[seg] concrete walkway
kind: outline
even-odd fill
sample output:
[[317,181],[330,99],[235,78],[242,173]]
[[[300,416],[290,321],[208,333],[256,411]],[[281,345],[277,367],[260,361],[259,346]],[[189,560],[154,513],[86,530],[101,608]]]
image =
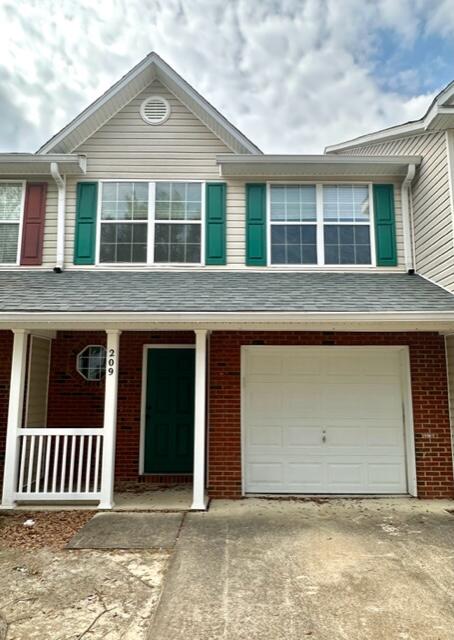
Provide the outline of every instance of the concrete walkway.
[[318,640],[452,640],[454,635],[454,516],[446,512],[454,503],[427,502],[407,499],[390,500],[338,500],[319,502],[248,500],[236,502],[214,502],[207,514],[187,514],[165,582],[163,594],[149,633],[149,640],[255,640],[300,640],[307,637]]

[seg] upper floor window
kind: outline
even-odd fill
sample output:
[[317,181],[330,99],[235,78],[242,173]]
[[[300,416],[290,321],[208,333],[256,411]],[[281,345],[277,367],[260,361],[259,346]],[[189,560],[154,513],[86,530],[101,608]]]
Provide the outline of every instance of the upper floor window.
[[18,261],[20,230],[24,203],[24,184],[21,182],[0,182],[0,264],[16,264]]
[[371,265],[373,261],[373,253],[371,247],[371,228],[372,220],[370,199],[370,186],[366,184],[317,184],[291,185],[272,184],[270,188],[270,209],[269,213],[270,231],[270,263],[274,265]]
[[201,263],[201,218],[202,214],[201,183],[178,183],[164,182],[156,184],[155,213],[155,221],[154,261],[158,263]]
[[102,182],[101,186],[100,211],[100,234],[99,263],[185,263],[201,264],[202,212],[202,184],[187,182]]

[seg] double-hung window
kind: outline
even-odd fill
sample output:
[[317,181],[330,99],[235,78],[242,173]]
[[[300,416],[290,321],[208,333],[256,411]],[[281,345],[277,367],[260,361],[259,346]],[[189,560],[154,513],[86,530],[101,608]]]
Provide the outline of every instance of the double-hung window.
[[24,205],[24,184],[21,182],[0,182],[0,264],[15,264],[18,262],[20,231]]
[[271,230],[271,264],[317,264],[317,228],[316,189],[315,185],[272,185],[271,190],[270,212]]
[[155,211],[154,253],[154,263],[201,263],[201,228],[202,210],[201,183],[179,183],[164,182],[156,184]]
[[270,264],[275,265],[372,265],[373,255],[371,246],[372,220],[370,197],[370,188],[368,184],[271,184],[270,189],[269,220],[270,232]]
[[140,182],[107,182],[102,184],[101,204],[100,215],[101,220],[99,261],[105,263],[145,263],[147,259],[148,193],[148,184]]
[[201,264],[201,257],[203,204],[201,183],[183,182],[102,182],[101,186],[100,209],[100,230],[99,263],[184,264]]
[[325,265],[367,265],[371,263],[370,217],[369,194],[369,185],[323,185],[323,208]]

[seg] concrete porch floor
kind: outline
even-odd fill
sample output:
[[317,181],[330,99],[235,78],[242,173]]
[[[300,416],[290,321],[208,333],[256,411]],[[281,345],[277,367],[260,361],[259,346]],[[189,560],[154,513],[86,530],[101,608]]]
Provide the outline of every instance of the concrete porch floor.
[[190,510],[192,502],[192,485],[177,485],[172,487],[152,486],[136,491],[130,490],[115,492],[114,497],[115,505],[113,511],[185,511]]
[[[192,484],[185,484],[168,487],[149,484],[151,485],[136,485],[132,487],[119,490],[114,493],[114,506],[113,511],[190,511],[192,502]],[[98,502],[19,502],[14,510],[35,511],[55,511],[78,510],[96,510]]]

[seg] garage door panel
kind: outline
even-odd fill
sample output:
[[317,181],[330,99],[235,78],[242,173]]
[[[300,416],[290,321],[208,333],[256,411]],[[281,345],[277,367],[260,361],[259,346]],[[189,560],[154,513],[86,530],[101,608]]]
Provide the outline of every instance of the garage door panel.
[[[401,410],[401,400],[399,391],[395,389],[395,384],[350,384],[343,382],[335,384],[321,382],[323,386],[323,411],[327,417],[357,418],[363,418],[367,419],[372,415],[379,415],[382,420],[394,416]],[[387,402],[382,402],[385,397]]]
[[364,485],[365,477],[365,471],[363,461],[351,462],[345,462],[339,460],[335,461],[327,461],[327,479],[328,485],[335,486],[340,493],[344,492],[347,485],[355,488],[354,491],[361,491],[361,489]]
[[368,482],[371,487],[389,487],[394,486],[399,487],[405,480],[405,462],[404,457],[393,461],[384,461],[370,462],[367,466]]
[[258,425],[251,427],[247,434],[247,442],[251,448],[256,447],[256,448],[269,447],[282,447],[283,443],[283,429],[281,425]]
[[289,418],[302,418],[320,415],[322,399],[322,392],[319,386],[312,382],[288,383],[279,380],[274,383],[252,382],[248,385],[247,393],[248,399],[248,415],[252,418],[259,416],[266,422],[274,422],[283,415]]
[[[398,375],[399,367],[399,356],[397,352],[392,352],[386,349],[366,350],[354,350],[340,349],[338,351],[324,354],[325,362],[325,373],[329,376],[367,376],[371,375],[378,376],[383,376]],[[371,370],[371,360],[373,360],[373,370]]]
[[301,492],[303,487],[308,491],[319,492],[323,491],[326,481],[326,471],[324,461],[311,461],[310,459],[304,462],[288,462],[285,467],[285,475],[286,485],[292,490],[296,492]]
[[245,438],[245,485],[248,492],[291,493],[401,493],[406,492],[406,472],[399,353],[391,350],[345,349],[286,347],[273,348],[265,357],[268,347],[254,347],[246,352],[245,365],[244,420]]
[[322,430],[320,425],[313,425],[308,421],[303,429],[301,425],[295,426],[287,426],[284,430],[283,444],[287,447],[320,447],[321,443],[321,432]]
[[254,485],[259,492],[265,485],[269,487],[274,486],[274,489],[279,490],[282,486],[284,479],[284,467],[283,463],[272,461],[263,461],[261,462],[250,462],[248,466],[247,479],[249,485]]

